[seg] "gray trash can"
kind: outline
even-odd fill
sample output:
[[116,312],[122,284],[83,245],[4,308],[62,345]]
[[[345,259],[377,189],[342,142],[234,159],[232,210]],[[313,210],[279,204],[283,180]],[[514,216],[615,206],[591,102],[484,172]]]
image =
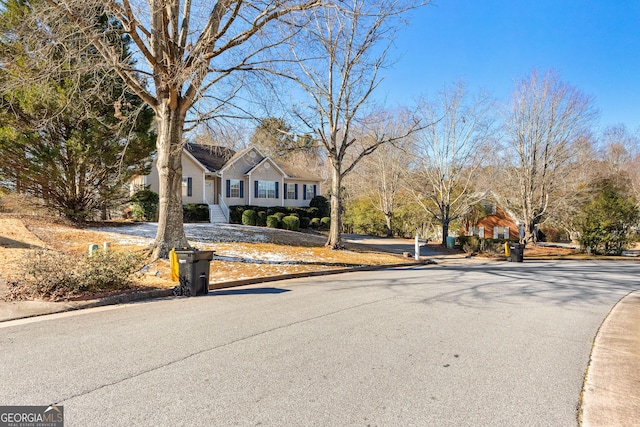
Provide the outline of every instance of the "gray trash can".
[[178,260],[179,278],[180,282],[181,294],[187,296],[206,295],[209,291],[210,260],[212,260],[214,251],[198,250],[175,250]]
[[509,243],[509,248],[510,254],[509,261],[514,262],[523,262],[523,254],[525,246],[524,244],[518,243]]

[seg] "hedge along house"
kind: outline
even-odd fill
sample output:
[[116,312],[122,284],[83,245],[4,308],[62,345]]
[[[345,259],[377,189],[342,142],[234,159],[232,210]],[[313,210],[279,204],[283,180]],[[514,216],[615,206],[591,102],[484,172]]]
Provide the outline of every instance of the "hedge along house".
[[[182,162],[182,204],[196,203],[209,205],[210,222],[229,222],[229,206],[240,205],[250,205],[266,207],[278,206],[307,207],[314,196],[320,194],[321,179],[311,176],[302,176],[289,168],[264,155],[255,147],[249,147],[238,152],[222,147],[198,145],[189,143],[183,147]],[[132,191],[146,187],[155,192],[159,191],[158,172],[154,161],[149,175],[136,177],[132,181]]]

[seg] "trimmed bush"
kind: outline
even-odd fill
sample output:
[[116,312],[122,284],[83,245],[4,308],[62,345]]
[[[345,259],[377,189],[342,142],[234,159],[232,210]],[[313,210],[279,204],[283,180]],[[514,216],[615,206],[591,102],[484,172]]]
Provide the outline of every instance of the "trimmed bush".
[[251,209],[248,209],[242,212],[242,224],[245,225],[255,226],[257,217],[256,211]]
[[278,217],[279,221],[282,222],[283,218],[288,215],[284,214],[286,213],[280,212],[276,212],[274,215]]
[[284,229],[294,231],[298,231],[300,228],[300,220],[297,216],[291,215],[287,216],[285,216],[282,221]]
[[229,209],[230,222],[234,224],[241,224],[242,222],[242,215],[244,211],[247,209],[243,206],[230,206]]
[[316,195],[318,196],[313,197],[308,206],[318,208],[320,216],[324,217],[328,217],[330,214],[330,204],[326,197],[320,195]]
[[256,224],[257,226],[261,226],[263,227],[267,225],[266,221],[267,215],[268,214],[264,211],[260,211],[257,213]]
[[300,218],[300,227],[304,229],[310,228],[309,227],[311,220],[309,217],[304,216]]
[[276,215],[270,215],[266,217],[266,226],[269,228],[279,228],[280,226],[280,221]]
[[192,203],[183,205],[183,222],[204,222],[209,221],[209,209],[208,205],[204,204],[199,204]]
[[310,224],[309,223],[310,228],[318,228],[321,226],[321,222],[320,218],[314,217],[316,218],[311,219]]
[[331,222],[331,218],[329,217],[324,217],[320,219],[321,228],[324,229],[329,229],[330,227]]
[[157,215],[159,200],[159,195],[147,188],[137,192],[131,196],[130,203],[132,219],[135,221],[154,221],[157,219]]

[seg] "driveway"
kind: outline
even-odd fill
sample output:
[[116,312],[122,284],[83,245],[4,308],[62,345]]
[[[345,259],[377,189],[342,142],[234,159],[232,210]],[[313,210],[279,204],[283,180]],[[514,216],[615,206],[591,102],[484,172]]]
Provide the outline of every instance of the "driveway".
[[[365,245],[379,251],[400,254],[407,252],[413,255],[415,251],[415,240],[411,239],[389,238],[384,238],[372,236],[355,234],[343,234],[342,237],[344,241],[349,243]],[[420,256],[432,257],[442,255],[442,253],[438,252],[427,246],[421,243],[420,250]]]
[[66,426],[232,425],[403,426],[576,426],[576,410],[594,336],[604,317],[622,296],[640,287],[638,263],[566,263],[482,263],[423,266],[274,282],[265,285],[222,290],[203,297],[114,306],[0,324],[0,401],[4,405],[64,405]]

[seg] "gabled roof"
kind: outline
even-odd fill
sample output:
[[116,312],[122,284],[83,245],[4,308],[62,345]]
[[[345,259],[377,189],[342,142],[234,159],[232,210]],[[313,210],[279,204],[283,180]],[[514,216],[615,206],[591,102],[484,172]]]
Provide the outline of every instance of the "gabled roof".
[[236,154],[235,151],[225,147],[217,146],[210,146],[191,143],[185,144],[185,150],[190,154],[210,172],[216,172],[223,168],[226,163]]
[[[251,146],[246,148],[245,148],[235,153],[228,161],[220,170],[221,171],[229,167],[235,162],[251,151],[253,151],[257,152],[259,156],[263,159],[266,157],[256,147]],[[253,166],[248,170],[243,172],[246,174],[253,168]]]
[[281,174],[286,177],[288,177],[287,173],[281,169],[281,168],[274,160],[269,158],[270,157],[265,157],[265,158],[254,166],[248,171],[246,173],[247,175],[251,174],[251,173],[262,165],[268,162],[269,163],[273,164],[275,167],[279,172]]
[[215,173],[221,172],[248,153],[254,150],[262,159],[243,173],[248,174],[257,167],[267,161],[273,164],[286,178],[313,181],[322,181],[316,177],[302,165],[293,165],[278,161],[263,154],[257,147],[251,146],[243,149],[237,152],[231,149],[220,146],[213,146],[191,143],[187,143],[184,148],[186,152],[190,155],[205,168],[208,172]]

